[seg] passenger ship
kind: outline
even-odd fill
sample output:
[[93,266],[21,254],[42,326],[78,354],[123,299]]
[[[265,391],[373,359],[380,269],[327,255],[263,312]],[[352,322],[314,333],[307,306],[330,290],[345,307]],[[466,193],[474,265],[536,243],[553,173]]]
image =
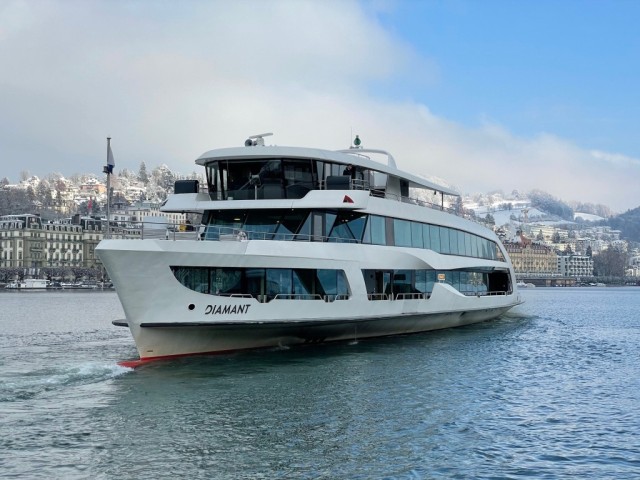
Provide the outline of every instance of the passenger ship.
[[279,346],[349,340],[426,331],[470,324],[495,318],[519,303],[513,268],[504,247],[492,231],[445,208],[445,199],[458,197],[458,192],[397,169],[393,156],[384,151],[361,148],[358,136],[350,149],[337,151],[264,145],[265,134],[250,137],[243,147],[217,149],[205,153],[195,162],[206,169],[206,190],[195,181],[176,181],[175,191],[160,208],[165,212],[202,212],[202,224],[186,232],[183,228],[169,229],[162,238],[104,239],[96,249],[114,284],[127,319],[113,323],[130,327],[141,360]]

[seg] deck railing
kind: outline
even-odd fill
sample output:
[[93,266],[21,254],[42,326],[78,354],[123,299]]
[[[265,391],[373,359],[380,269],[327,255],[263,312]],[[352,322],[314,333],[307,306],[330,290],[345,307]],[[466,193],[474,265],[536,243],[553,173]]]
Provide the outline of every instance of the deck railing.
[[236,241],[257,240],[270,240],[347,243],[362,243],[355,239],[332,237],[327,236],[296,233],[286,233],[259,231],[212,225],[206,226],[200,225],[194,226],[186,224],[177,224],[150,222],[111,222],[110,238],[173,240],[189,240],[193,241],[198,240]]

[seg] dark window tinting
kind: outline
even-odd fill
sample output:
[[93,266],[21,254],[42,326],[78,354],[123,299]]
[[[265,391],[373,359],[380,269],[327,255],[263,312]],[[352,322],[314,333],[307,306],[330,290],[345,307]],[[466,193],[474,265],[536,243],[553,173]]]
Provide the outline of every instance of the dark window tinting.
[[313,299],[331,301],[349,298],[350,290],[344,271],[329,269],[291,269],[269,268],[233,268],[172,266],[171,269],[176,279],[184,286],[199,293],[228,296],[238,296],[242,297],[251,296],[262,302],[278,298],[287,300],[294,299],[309,300]]

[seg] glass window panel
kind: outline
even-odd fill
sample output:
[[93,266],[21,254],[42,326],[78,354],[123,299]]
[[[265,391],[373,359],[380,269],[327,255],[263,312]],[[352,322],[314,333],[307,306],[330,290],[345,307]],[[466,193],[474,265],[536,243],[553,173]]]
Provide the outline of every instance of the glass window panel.
[[337,295],[349,295],[349,289],[345,273],[341,269],[336,272]]
[[413,270],[395,270],[392,279],[393,283],[392,290],[394,294],[405,293],[403,294],[413,293],[413,287],[412,289],[413,279]]
[[292,270],[288,269],[266,269],[266,279],[267,283],[266,288],[267,292],[267,296],[271,299],[277,295],[288,295],[292,294]]
[[465,236],[464,232],[460,231],[457,232],[458,242],[458,248],[457,253],[460,255],[466,255],[465,244]]
[[220,234],[231,234],[242,228],[246,213],[232,210],[230,211],[211,212],[206,222],[207,226],[205,230],[205,239],[210,240],[217,240]]
[[207,268],[189,268],[189,272],[185,286],[190,289],[200,293],[209,293],[209,280],[208,276],[209,272]]
[[281,167],[281,161],[278,159],[260,160],[237,160],[229,162],[220,162],[221,175],[225,183],[228,197],[237,200],[244,200],[257,198],[284,198],[283,179]]
[[243,293],[241,284],[242,276],[242,269],[224,268],[214,268],[216,269],[211,269],[210,288],[211,293],[218,294],[222,294]]
[[314,282],[315,284],[315,271],[311,269],[294,269],[293,274],[293,293],[298,295],[303,294],[309,295],[315,293]]
[[306,217],[306,212],[302,211],[287,211],[282,217],[276,231],[275,240],[292,240],[299,227]]
[[450,253],[454,254],[458,254],[458,231],[454,229],[449,229],[450,237]]
[[450,284],[448,285],[453,285],[453,276],[451,271],[445,271],[443,272],[439,272],[445,274],[445,283]]
[[245,270],[246,291],[242,293],[250,294],[256,298],[260,298],[260,296],[264,294],[265,274],[265,269],[259,269],[249,268]]
[[298,230],[297,234],[294,239],[302,241],[310,241],[311,237],[311,222],[312,216],[310,212],[306,212],[304,221]]
[[478,242],[479,238],[475,235],[472,235],[472,256],[474,257],[478,257]]
[[284,165],[284,177],[289,183],[304,182],[312,182],[313,179],[312,174],[312,169],[311,160],[285,160]]
[[320,286],[322,290],[321,294],[326,295],[336,295],[338,290],[336,270],[318,269],[317,272],[317,279]]
[[[186,267],[172,267],[172,270],[175,277],[180,283],[188,288],[191,288],[190,283],[190,278],[189,271],[190,269]],[[6,256],[6,251],[5,254]]]
[[459,273],[460,281],[459,279],[460,285],[460,291],[464,293],[470,291],[471,291],[470,284],[469,286],[468,272],[464,271],[460,271]]
[[489,254],[490,246],[490,241],[486,239],[483,239],[483,258],[488,259],[490,258],[490,252]]
[[452,281],[452,286],[459,291],[460,291],[460,272],[458,271],[453,271],[452,273],[451,271]]
[[430,239],[432,251],[433,250],[437,252],[441,252],[440,233],[440,227],[435,225],[431,225],[430,228]]
[[445,227],[440,227],[441,252],[446,254],[450,253],[449,236],[449,228]]
[[370,217],[367,215],[365,216],[366,220],[366,224],[362,238],[362,242],[368,244],[372,243],[371,238],[371,221]]
[[332,229],[336,220],[337,216],[335,213],[329,212],[325,212],[324,217],[325,215],[324,236],[328,236]]
[[415,270],[415,289],[422,293],[427,293],[427,270]]
[[411,222],[411,246],[417,248],[424,248],[423,237],[423,231],[422,224],[415,222]]
[[423,236],[423,248],[428,249],[433,248],[431,247],[430,232],[429,225],[427,224],[422,224]]
[[409,221],[405,220],[398,219],[394,219],[393,226],[394,224],[394,232],[395,244],[396,246],[411,247],[411,226]]
[[354,238],[358,241],[361,241],[363,234],[366,221],[366,215],[353,213],[347,224],[352,233]]
[[273,239],[273,235],[280,225],[282,216],[281,212],[275,211],[268,211],[263,210],[259,211],[250,211],[244,227],[249,239],[256,239],[269,240]]
[[365,223],[365,216],[351,212],[346,212],[340,214],[336,220],[329,236],[331,240],[336,241],[344,240],[349,241],[361,241]]
[[491,240],[490,249],[490,259],[495,260],[497,259],[497,253],[498,247],[496,243],[492,241]]
[[473,256],[472,251],[472,235],[468,233],[465,232],[465,248],[466,256],[470,256],[469,257]]
[[369,217],[371,224],[371,244],[384,245],[386,244],[385,225],[385,221],[384,217],[372,215]]

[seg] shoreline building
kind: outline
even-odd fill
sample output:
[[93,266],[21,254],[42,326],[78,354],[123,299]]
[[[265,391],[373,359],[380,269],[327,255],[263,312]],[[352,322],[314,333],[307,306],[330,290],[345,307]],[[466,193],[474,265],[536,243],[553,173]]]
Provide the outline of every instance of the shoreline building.
[[96,258],[92,264],[87,264],[86,259],[83,227],[70,221],[44,223],[40,216],[32,214],[8,215],[0,217],[0,267],[32,268],[36,269],[46,267],[97,267],[99,262]]
[[503,243],[511,259],[516,275],[529,276],[554,276],[558,274],[558,256],[553,249],[545,245],[533,242],[527,238],[519,231],[519,242],[505,242]]
[[592,277],[594,272],[593,265],[593,259],[586,255],[581,255],[570,254],[566,255],[559,255],[557,261],[557,267],[560,275],[566,277]]
[[[48,267],[81,267],[103,269],[102,263],[95,253],[96,247],[104,237],[106,218],[94,216],[83,216],[76,214],[69,218],[45,223],[38,214],[0,215],[0,268],[23,268],[36,269]],[[112,213],[110,235],[114,238],[141,238],[144,234],[144,221],[150,222],[159,218],[166,219],[166,226],[183,225],[187,223],[185,214],[160,212],[158,206],[149,202],[141,206],[131,207]]]

